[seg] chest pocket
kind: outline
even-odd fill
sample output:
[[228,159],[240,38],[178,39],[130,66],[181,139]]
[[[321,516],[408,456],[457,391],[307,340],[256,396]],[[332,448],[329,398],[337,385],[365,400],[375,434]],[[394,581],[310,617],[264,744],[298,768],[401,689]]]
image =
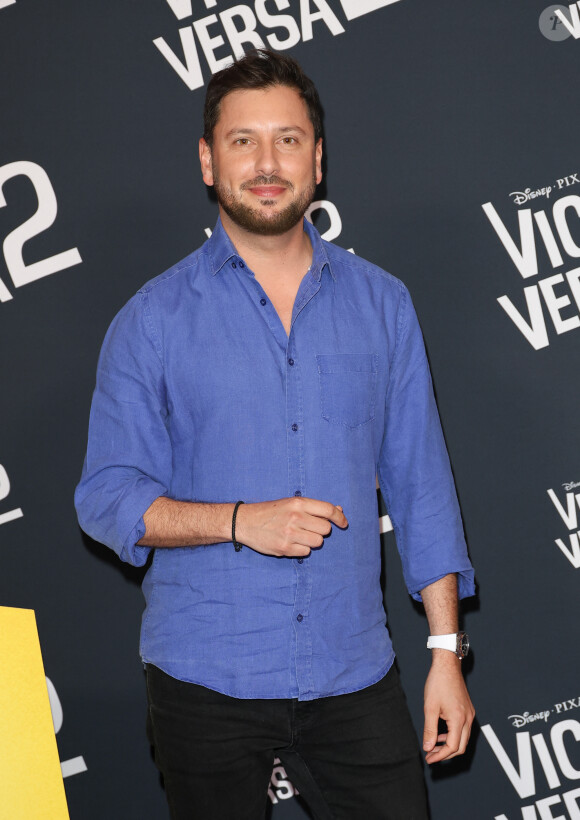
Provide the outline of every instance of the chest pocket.
[[316,356],[319,377],[322,417],[331,423],[339,424],[352,428],[358,427],[375,418],[376,389],[378,362],[378,354],[322,354]]

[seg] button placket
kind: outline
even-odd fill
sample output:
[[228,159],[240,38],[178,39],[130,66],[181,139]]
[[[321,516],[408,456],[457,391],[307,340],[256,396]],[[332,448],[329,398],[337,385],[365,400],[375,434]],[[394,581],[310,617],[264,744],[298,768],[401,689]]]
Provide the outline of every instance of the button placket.
[[[299,498],[303,495],[305,482],[304,464],[305,460],[304,449],[304,413],[301,372],[295,344],[295,328],[293,324],[290,331],[286,353],[286,409],[287,431],[288,485],[289,494]],[[296,585],[293,611],[295,634],[295,664],[297,688],[301,696],[313,691],[312,666],[312,637],[308,616],[312,586],[310,562],[299,556],[294,562],[295,580]]]
[[287,446],[289,495],[293,494],[296,498],[302,496],[304,484],[304,439],[302,382],[299,368],[295,352],[294,331],[293,326],[290,331],[286,353],[286,394]]

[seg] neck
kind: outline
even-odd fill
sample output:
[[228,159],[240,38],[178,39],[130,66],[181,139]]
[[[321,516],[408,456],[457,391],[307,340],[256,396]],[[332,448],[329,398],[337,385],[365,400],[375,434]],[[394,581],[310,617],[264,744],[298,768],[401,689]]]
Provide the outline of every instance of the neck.
[[302,220],[288,232],[278,236],[268,236],[252,233],[240,227],[235,223],[220,209],[220,214],[223,226],[237,251],[257,277],[270,275],[275,272],[279,276],[287,275],[292,276],[299,272],[303,275],[310,266],[312,261],[312,247],[308,234],[304,231]]

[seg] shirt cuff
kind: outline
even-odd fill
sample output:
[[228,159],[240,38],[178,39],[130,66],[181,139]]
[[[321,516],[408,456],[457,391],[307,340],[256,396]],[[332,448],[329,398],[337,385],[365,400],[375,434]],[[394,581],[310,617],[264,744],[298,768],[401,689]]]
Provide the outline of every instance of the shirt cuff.
[[121,550],[120,557],[123,561],[127,562],[137,567],[143,566],[146,563],[151,547],[136,544],[145,535],[145,525],[143,516],[132,530],[125,542]]
[[149,489],[148,493],[142,495],[140,499],[140,507],[143,512],[123,543],[119,555],[122,560],[131,564],[137,567],[143,566],[146,562],[152,548],[147,546],[138,545],[138,541],[145,535],[146,528],[144,520],[144,514],[156,499],[166,494],[167,490],[161,484],[153,484]]
[[[439,575],[428,580],[420,586],[420,590],[439,580],[449,574],[456,573],[458,582],[458,597],[460,600],[464,598],[474,596],[476,592],[473,567],[462,569],[451,569],[444,572]],[[421,591],[414,591],[410,590],[411,597],[418,602],[422,602]]]

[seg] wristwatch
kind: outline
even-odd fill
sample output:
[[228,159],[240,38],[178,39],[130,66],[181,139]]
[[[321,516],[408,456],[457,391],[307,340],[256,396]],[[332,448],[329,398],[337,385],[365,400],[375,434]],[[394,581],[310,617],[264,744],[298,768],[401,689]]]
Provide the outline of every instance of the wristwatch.
[[469,638],[466,632],[460,632],[456,633],[443,635],[429,636],[427,642],[427,648],[432,649],[436,648],[441,649],[445,649],[451,651],[461,660],[467,656],[469,651]]

